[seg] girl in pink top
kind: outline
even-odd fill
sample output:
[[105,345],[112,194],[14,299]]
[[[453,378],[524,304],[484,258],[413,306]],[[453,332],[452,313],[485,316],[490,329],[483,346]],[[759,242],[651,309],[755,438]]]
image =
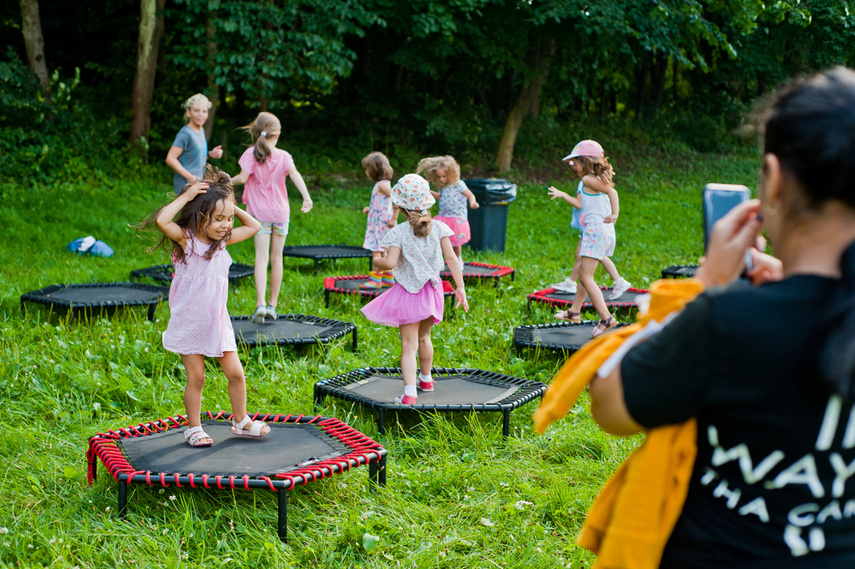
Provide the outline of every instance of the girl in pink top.
[[[202,180],[188,187],[173,201],[154,213],[138,225],[139,230],[155,225],[164,235],[154,249],[172,241],[174,273],[169,295],[170,319],[163,337],[163,348],[179,354],[187,375],[184,400],[188,423],[185,440],[191,447],[210,447],[214,442],[201,426],[201,399],[205,376],[205,356],[216,358],[228,380],[228,391],[232,409],[232,433],[238,436],[260,437],[269,433],[269,426],[261,421],[253,421],[246,411],[246,386],[243,368],[236,351],[235,337],[226,305],[228,293],[228,272],[231,260],[225,245],[242,241],[254,236],[261,226],[256,220],[235,205],[233,190],[228,175],[208,166]],[[233,228],[235,216],[242,222],[241,226]]]
[[[255,324],[262,324],[267,319],[276,320],[278,316],[276,310],[283,273],[283,251],[289,225],[290,210],[285,181],[289,175],[303,197],[302,213],[310,212],[313,205],[303,178],[297,170],[289,153],[275,147],[281,132],[281,122],[271,113],[261,112],[254,121],[245,127],[250,132],[255,144],[246,150],[239,160],[241,173],[231,179],[234,186],[245,184],[242,200],[247,206],[247,211],[261,223],[261,229],[255,236],[255,267],[254,275],[257,298],[257,308],[252,319]],[[270,265],[270,299],[265,303],[268,261]]]

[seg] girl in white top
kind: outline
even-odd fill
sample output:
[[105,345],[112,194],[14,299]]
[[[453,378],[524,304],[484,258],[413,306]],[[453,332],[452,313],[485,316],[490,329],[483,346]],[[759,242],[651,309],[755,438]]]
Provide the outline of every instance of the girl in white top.
[[594,280],[593,275],[598,263],[605,257],[610,257],[614,252],[616,240],[614,227],[619,211],[618,195],[613,185],[612,178],[614,172],[599,144],[591,140],[586,140],[579,143],[565,159],[570,167],[583,183],[582,191],[577,198],[550,185],[549,194],[553,199],[561,198],[582,211],[583,234],[580,249],[581,261],[579,285],[582,289],[577,294],[569,314],[571,318],[577,316],[586,295],[590,297],[600,319],[591,335],[597,336],[617,325],[606,304],[601,291]]
[[[431,220],[430,208],[435,202],[426,180],[415,174],[408,174],[399,180],[391,192],[392,203],[406,215],[409,222],[390,229],[380,243],[386,250],[382,257],[375,259],[375,266],[382,270],[392,270],[396,282],[391,288],[367,304],[361,311],[372,322],[399,328],[402,346],[401,363],[404,393],[396,398],[396,404],[416,405],[418,390],[433,391],[434,383],[430,374],[433,361],[433,348],[430,336],[432,326],[442,320],[444,308],[444,297],[440,273],[443,268],[443,256],[452,274],[456,287],[457,307],[462,306],[468,312],[468,303],[465,292],[461,266],[448,239],[452,232],[443,222]],[[418,382],[416,372],[416,354],[418,355]]]

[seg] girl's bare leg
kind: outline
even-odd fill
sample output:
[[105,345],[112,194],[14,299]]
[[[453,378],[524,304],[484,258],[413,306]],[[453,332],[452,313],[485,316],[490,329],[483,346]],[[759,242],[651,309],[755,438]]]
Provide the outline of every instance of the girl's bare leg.
[[256,306],[265,306],[265,296],[267,281],[267,265],[268,267],[271,234],[256,234],[254,237],[255,253],[254,276],[257,297]]
[[595,270],[600,261],[597,259],[589,257],[582,257],[580,273],[580,285],[584,286],[593,304],[599,315],[600,320],[605,321],[612,317],[608,309],[601,291],[595,282],[593,276]]
[[434,323],[433,317],[429,317],[419,322],[418,337],[418,353],[419,369],[422,375],[429,376],[431,371],[434,353],[430,334]]
[[196,354],[180,355],[182,363],[185,368],[187,376],[187,381],[184,392],[184,403],[189,427],[201,426],[201,404],[202,392],[205,381],[205,371],[204,356]]
[[275,309],[277,305],[283,277],[283,252],[286,239],[286,235],[280,235],[273,233],[270,237],[270,294],[268,304]]
[[422,322],[416,322],[414,323],[402,324],[399,328],[401,339],[401,365],[403,382],[405,386],[415,386],[417,377],[416,370],[416,356],[419,345],[419,330]]

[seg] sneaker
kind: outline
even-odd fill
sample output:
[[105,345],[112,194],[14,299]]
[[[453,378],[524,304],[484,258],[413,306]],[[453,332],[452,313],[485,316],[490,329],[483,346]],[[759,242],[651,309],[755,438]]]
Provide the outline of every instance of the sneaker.
[[264,323],[267,315],[267,311],[265,307],[260,305],[257,308],[252,318],[252,323],[259,325]]
[[614,283],[614,287],[611,293],[608,298],[608,300],[614,300],[620,297],[624,293],[632,286],[631,283],[624,279],[620,279],[617,283]]
[[417,401],[417,396],[400,395],[395,398],[395,404],[402,405],[415,405]]
[[271,305],[267,305],[266,309],[265,310],[266,314],[266,318],[268,318],[274,321],[278,320],[278,315],[275,308]]
[[559,292],[564,292],[572,294],[575,294],[577,290],[577,282],[568,278],[561,282],[549,286]]
[[434,381],[424,381],[420,379],[417,382],[417,388],[425,392],[430,392],[434,390]]

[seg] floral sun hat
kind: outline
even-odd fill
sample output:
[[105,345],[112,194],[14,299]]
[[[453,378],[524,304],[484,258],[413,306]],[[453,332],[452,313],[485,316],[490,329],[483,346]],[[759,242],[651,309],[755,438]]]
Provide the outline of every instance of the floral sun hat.
[[391,196],[391,200],[394,205],[410,210],[421,211],[428,210],[435,203],[435,199],[430,192],[428,182],[422,176],[415,174],[407,174],[400,179],[392,189]]

